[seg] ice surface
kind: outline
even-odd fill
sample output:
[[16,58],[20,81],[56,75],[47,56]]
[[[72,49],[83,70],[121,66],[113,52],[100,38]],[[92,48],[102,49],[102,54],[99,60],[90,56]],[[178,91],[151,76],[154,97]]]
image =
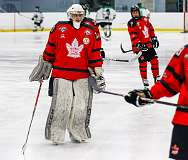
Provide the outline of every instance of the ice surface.
[[[57,146],[52,145],[50,142],[44,139],[44,131],[45,123],[49,109],[51,98],[47,97],[48,82],[44,82],[31,130],[26,152],[26,160],[116,160],[163,160],[168,159],[168,151],[170,142],[172,126],[171,121],[174,111],[173,107],[155,104],[141,108],[136,108],[125,102],[122,97],[104,94],[99,94],[94,96],[91,123],[92,138],[88,143],[78,144],[70,143],[68,136],[66,136],[65,144]],[[21,148],[25,140],[33,109],[36,95],[39,86],[38,82],[29,83],[28,78],[33,68],[37,63],[38,55],[41,54],[45,46],[48,36],[47,32],[38,32],[34,33],[0,33],[0,102],[0,160],[19,160],[23,159]],[[125,94],[130,90],[137,88],[143,88],[139,74],[137,62],[129,63],[115,62],[107,61],[104,65],[107,90]],[[157,33],[160,43],[160,47],[157,51],[159,56],[160,64],[160,72],[162,73],[171,55],[188,41],[188,35],[181,33],[167,33]],[[112,37],[110,41],[103,41],[104,48],[108,57],[123,59],[129,57],[129,54],[122,54],[120,50],[121,41],[125,50],[131,49],[129,38],[127,32],[112,32]],[[177,97],[167,99],[161,99],[176,103]],[[148,75],[150,83],[154,83],[150,71]]]

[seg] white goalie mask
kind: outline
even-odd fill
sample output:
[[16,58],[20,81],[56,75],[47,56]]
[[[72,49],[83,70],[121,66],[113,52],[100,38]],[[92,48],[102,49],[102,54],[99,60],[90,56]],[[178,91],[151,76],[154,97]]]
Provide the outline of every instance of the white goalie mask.
[[83,20],[85,16],[85,12],[81,5],[79,4],[73,4],[69,9],[68,7],[67,14],[68,18],[72,20],[73,22],[73,26],[78,29],[80,28],[80,24],[82,20]]

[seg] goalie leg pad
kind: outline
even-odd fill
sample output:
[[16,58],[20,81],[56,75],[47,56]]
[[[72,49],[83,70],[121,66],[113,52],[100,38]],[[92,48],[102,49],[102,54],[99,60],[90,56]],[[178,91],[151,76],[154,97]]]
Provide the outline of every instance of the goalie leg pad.
[[52,101],[49,113],[46,124],[45,131],[45,138],[50,140],[54,142],[59,144],[64,142],[65,134],[66,129],[69,121],[70,113],[72,107],[73,95],[72,84],[73,82],[68,80],[56,78],[54,81],[54,85]]
[[44,61],[42,55],[40,55],[39,58],[37,66],[35,67],[29,77],[29,80],[32,81],[37,81],[44,80],[48,79],[52,68],[52,65],[48,62]]
[[84,79],[81,79],[73,82],[73,87],[75,96],[74,96],[72,108],[71,112],[68,126],[68,130],[70,135],[71,140],[75,140],[79,142],[81,142],[89,138],[91,138],[91,135],[89,127],[90,119],[92,104],[93,92],[91,88],[88,84],[88,78]]

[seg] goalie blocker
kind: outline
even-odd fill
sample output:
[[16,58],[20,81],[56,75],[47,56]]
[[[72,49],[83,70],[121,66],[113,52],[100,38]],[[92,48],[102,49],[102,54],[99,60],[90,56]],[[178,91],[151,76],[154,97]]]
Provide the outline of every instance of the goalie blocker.
[[37,66],[35,67],[29,77],[29,79],[31,82],[34,81],[46,80],[48,79],[51,72],[52,66],[49,62],[44,61],[42,55],[39,56],[39,57]]

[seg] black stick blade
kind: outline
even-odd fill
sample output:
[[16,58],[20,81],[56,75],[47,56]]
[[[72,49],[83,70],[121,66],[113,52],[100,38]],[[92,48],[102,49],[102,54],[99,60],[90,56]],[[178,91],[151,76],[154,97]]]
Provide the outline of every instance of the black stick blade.
[[127,53],[132,51],[133,50],[129,50],[125,51],[123,48],[122,43],[120,44],[120,48],[122,52],[123,53]]

